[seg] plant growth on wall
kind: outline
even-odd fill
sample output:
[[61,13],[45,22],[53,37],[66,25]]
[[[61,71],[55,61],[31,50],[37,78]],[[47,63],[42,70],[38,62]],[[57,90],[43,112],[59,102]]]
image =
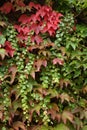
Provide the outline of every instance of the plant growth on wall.
[[68,0],[59,1],[55,0],[45,0],[41,2],[39,0],[35,1],[21,0],[9,0],[1,2],[0,13],[0,126],[1,130],[65,130],[87,130],[87,24],[86,26],[87,18],[87,13],[86,15],[87,5],[85,1],[77,1],[77,3],[73,0],[72,1]]

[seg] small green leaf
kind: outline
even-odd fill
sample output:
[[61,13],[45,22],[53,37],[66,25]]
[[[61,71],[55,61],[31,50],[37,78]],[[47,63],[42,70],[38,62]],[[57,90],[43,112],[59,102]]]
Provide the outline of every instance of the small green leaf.
[[2,130],[6,130],[6,128],[4,127],[2,127]]
[[0,35],[0,44],[4,45],[3,44],[5,43],[6,39],[3,35]]
[[2,59],[3,60],[6,54],[5,49],[1,48],[0,51],[0,55]]

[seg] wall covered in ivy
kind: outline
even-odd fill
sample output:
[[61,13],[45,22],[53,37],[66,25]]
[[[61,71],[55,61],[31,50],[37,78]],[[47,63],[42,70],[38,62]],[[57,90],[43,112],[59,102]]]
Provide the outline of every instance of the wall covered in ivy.
[[0,2],[0,130],[65,130],[87,130],[87,4],[86,0],[41,0],[31,0],[33,1],[25,0],[5,0]]

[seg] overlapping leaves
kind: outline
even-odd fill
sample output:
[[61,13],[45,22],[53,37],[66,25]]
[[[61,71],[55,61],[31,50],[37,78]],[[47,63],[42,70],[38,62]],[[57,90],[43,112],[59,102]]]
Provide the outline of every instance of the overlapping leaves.
[[1,13],[7,17],[11,16],[15,12],[15,20],[12,24],[10,20],[6,21],[8,26],[2,26],[0,36],[0,90],[0,123],[1,129],[20,130],[18,129],[27,130],[40,130],[57,130],[55,129],[64,130],[62,129],[71,130],[75,130],[86,129],[87,119],[87,79],[86,81],[87,73],[87,56],[86,37],[87,39],[86,30],[86,26],[80,25],[76,26],[74,22],[73,15],[69,14],[63,16],[62,14],[52,10],[52,8],[46,5],[40,6],[42,5],[31,2],[26,5],[26,2],[17,0],[13,0],[3,4],[0,8]]

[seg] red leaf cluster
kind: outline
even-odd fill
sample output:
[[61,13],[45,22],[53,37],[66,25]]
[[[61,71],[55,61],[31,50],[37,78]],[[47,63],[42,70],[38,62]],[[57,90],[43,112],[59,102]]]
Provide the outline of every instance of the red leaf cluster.
[[10,42],[8,41],[5,42],[5,47],[6,53],[12,57],[13,57],[15,50],[16,49],[13,49]]
[[53,11],[51,7],[47,6],[46,5],[42,6],[38,4],[36,4],[32,2],[31,3],[30,1],[29,6],[32,10],[32,8],[36,9],[36,13],[31,15],[32,16],[29,16],[25,14],[21,15],[18,20],[19,22],[20,23],[14,26],[15,28],[16,30],[17,28],[18,33],[18,37],[22,40],[27,40],[27,38],[30,32],[34,32],[34,35],[32,35],[31,40],[33,42],[37,42],[35,43],[40,44],[42,41],[42,39],[40,35],[44,33],[48,33],[50,36],[54,36],[55,35],[55,31],[58,29],[58,25],[60,22],[60,18],[62,15],[63,14]]
[[0,47],[2,51],[0,54],[0,55],[2,59],[3,61],[6,55],[7,56],[13,57],[14,55],[15,49],[13,49],[10,42],[9,41],[5,41],[4,45],[0,45]]
[[5,2],[4,4],[0,9],[1,12],[7,14],[11,12],[13,10],[13,6],[11,2]]
[[17,37],[21,39],[22,40],[27,40],[29,31],[29,28],[27,27],[22,27],[19,25],[14,25],[14,28],[17,29],[18,33]]

